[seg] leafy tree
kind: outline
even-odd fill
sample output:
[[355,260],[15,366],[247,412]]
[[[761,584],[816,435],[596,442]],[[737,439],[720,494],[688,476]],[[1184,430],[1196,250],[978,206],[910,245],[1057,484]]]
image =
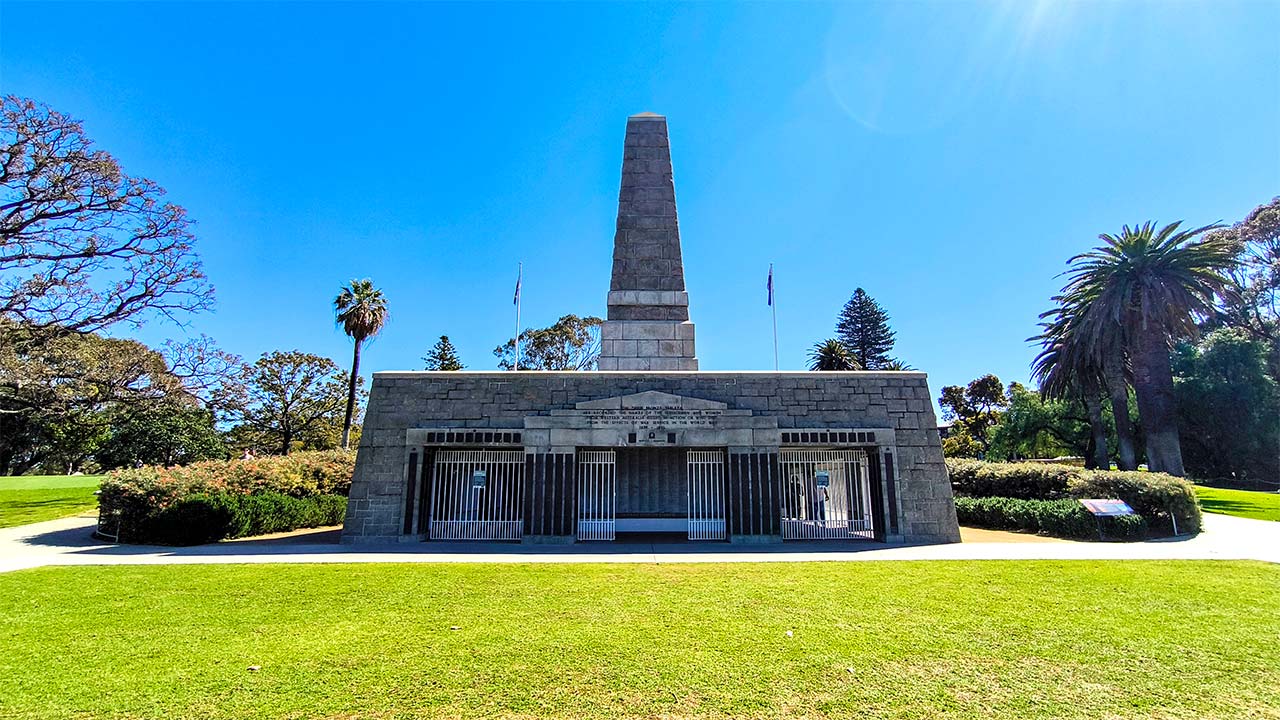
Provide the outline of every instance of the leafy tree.
[[1100,235],[1103,245],[1071,259],[1070,280],[1063,293],[1063,304],[1080,312],[1077,320],[1083,343],[1101,346],[1109,335],[1120,332],[1132,366],[1133,381],[1146,439],[1148,468],[1181,476],[1184,472],[1179,441],[1170,351],[1174,340],[1197,335],[1195,319],[1212,313],[1216,296],[1231,294],[1231,283],[1223,273],[1234,264],[1235,245],[1219,237],[1196,238],[1206,231],[1219,227],[1213,225],[1179,232],[1179,222],[1157,229],[1153,222],[1134,228],[1125,227],[1119,236]]
[[106,412],[95,412],[85,409],[77,409],[52,419],[44,427],[48,454],[40,466],[48,472],[55,472],[68,475],[86,469],[93,457],[107,440],[109,430]]
[[1208,334],[1197,346],[1187,342],[1180,345],[1175,356],[1175,390],[1178,402],[1182,443],[1188,471],[1195,476],[1207,478],[1263,479],[1273,482],[1280,477],[1280,390],[1267,371],[1266,346],[1243,329],[1220,329]]
[[985,450],[982,444],[977,441],[963,428],[954,428],[952,434],[942,441],[943,456],[951,458],[982,458],[985,454]]
[[132,467],[139,465],[160,465],[168,467],[202,460],[227,458],[227,452],[220,434],[215,427],[213,413],[190,404],[159,403],[149,406],[121,408],[111,414],[108,436],[95,456],[102,468]]
[[942,388],[939,403],[942,409],[944,419],[954,421],[956,431],[965,435],[980,447],[984,456],[990,448],[989,430],[1000,420],[1001,412],[1008,404],[1000,380],[991,373],[971,381],[967,386],[946,386]]
[[[280,453],[288,455],[295,441],[322,426],[337,422],[348,398],[349,376],[340,370],[331,359],[298,351],[264,353],[252,366],[243,367],[240,385],[219,400],[221,405],[230,409],[232,417],[251,432],[260,433],[262,438],[269,438]],[[362,395],[361,380],[356,380],[357,392]]]
[[836,328],[837,336],[853,355],[861,368],[869,370],[882,369],[890,360],[889,354],[895,342],[895,332],[890,329],[888,315],[878,303],[861,288],[857,288],[838,316]]
[[[591,370],[596,367],[600,349],[600,330],[603,320],[595,316],[580,317],[571,314],[563,316],[552,326],[540,329],[526,329],[520,333],[520,354],[519,367],[523,370]],[[501,369],[510,370],[514,368],[515,338],[494,349]]]
[[113,408],[152,403],[183,395],[181,381],[170,373],[162,355],[135,341],[100,337],[94,334],[66,334],[43,338],[42,342],[29,341],[25,326],[0,321],[6,335],[23,339],[16,343],[0,343],[0,434],[0,474],[22,473],[47,463],[62,470],[82,462],[94,452],[105,434],[106,422],[97,416]]
[[386,301],[381,291],[375,288],[370,279],[352,281],[343,287],[334,302],[337,323],[354,341],[354,348],[352,366],[348,378],[348,390],[342,434],[341,446],[344,450],[349,447],[350,433],[355,409],[361,349],[362,344],[376,335],[385,325],[388,316]]
[[41,343],[58,334],[96,332],[121,322],[136,325],[153,316],[173,317],[210,308],[214,296],[194,249],[191,223],[182,207],[164,201],[164,190],[151,180],[127,176],[109,153],[95,148],[78,121],[36,102],[10,95],[3,98],[0,114],[0,318],[10,321],[0,331],[19,329],[17,337],[0,337],[0,344]]
[[810,360],[810,370],[819,371],[849,371],[862,369],[855,357],[843,343],[836,339],[828,339],[814,345],[809,354]]
[[1280,196],[1252,210],[1245,219],[1230,228],[1215,230],[1212,234],[1234,243],[1238,250],[1236,265],[1229,272],[1240,289],[1239,295],[1224,297],[1220,314],[1207,324],[1207,329],[1224,326],[1242,329],[1267,348],[1268,371],[1274,380],[1280,383]]
[[447,335],[442,335],[429,353],[424,358],[426,370],[443,371],[458,371],[464,368],[453,345]]
[[[1008,406],[989,433],[991,441],[988,460],[1015,460],[1029,458],[1051,458],[1065,455],[1085,457],[1090,467],[1110,468],[1107,451],[1106,424],[1103,418],[1100,399],[1094,395],[1098,423],[1102,431],[1099,438],[1092,434],[1090,412],[1076,399],[1059,399],[1043,395],[1016,382],[1009,385],[1006,394]],[[1101,443],[1100,452],[1095,447],[1095,443]]]

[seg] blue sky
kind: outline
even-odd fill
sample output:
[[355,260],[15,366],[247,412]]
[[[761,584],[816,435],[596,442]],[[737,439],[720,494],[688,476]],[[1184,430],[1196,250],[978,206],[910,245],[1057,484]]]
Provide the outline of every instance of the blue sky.
[[440,4],[7,4],[0,11],[0,87],[72,114],[130,173],[155,179],[198,221],[199,250],[218,294],[217,312],[193,317],[187,329],[152,323],[137,335],[147,343],[202,332],[250,360],[271,349],[303,349],[349,363],[350,343],[333,325],[331,301],[344,280],[369,277],[386,291],[393,318],[366,353],[364,370],[415,369],[438,335],[450,334],[470,369],[494,368],[492,350],[514,331],[511,298],[517,262],[524,261],[524,325],[546,325],[565,312],[604,314],[625,118],[646,109],[669,117],[687,279],[703,370],[772,369],[772,340],[764,285],[768,263],[776,263],[781,366],[800,370],[810,345],[831,335],[835,316],[856,286],[864,287],[888,309],[898,334],[897,356],[930,374],[932,391],[987,373],[1025,381],[1036,319],[1058,287],[1066,259],[1127,222],[1236,220],[1280,191],[1280,4],[1270,2],[715,4],[444,5]]

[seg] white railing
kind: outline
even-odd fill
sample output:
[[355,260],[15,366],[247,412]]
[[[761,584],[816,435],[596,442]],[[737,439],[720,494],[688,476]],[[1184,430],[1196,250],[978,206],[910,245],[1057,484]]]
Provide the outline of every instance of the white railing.
[[689,450],[687,454],[688,480],[688,539],[693,540],[724,540],[726,535],[724,481],[725,463],[725,453],[719,450]]
[[783,540],[875,539],[870,498],[870,477],[867,453],[862,450],[834,450],[782,449],[779,454],[782,496],[780,505]]
[[522,495],[524,483],[525,453],[520,450],[440,450],[435,454],[429,537],[434,540],[519,540],[523,533]]
[[611,541],[616,539],[616,453],[612,450],[579,451],[577,458],[577,472],[579,484],[577,538],[581,541]]

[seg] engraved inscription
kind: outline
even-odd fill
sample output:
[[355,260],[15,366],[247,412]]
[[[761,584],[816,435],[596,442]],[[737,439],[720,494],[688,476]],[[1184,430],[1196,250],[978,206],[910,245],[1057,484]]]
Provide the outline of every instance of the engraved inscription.
[[576,414],[587,419],[589,427],[617,427],[622,426],[643,429],[670,428],[713,428],[724,414],[724,410],[716,409],[642,408],[581,410]]

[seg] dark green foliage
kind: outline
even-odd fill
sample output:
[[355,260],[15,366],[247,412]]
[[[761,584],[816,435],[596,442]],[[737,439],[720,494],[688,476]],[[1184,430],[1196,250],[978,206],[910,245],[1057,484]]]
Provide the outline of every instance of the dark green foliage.
[[229,419],[246,426],[261,438],[272,443],[277,451],[286,455],[293,451],[295,442],[313,438],[327,428],[341,428],[345,421],[343,410],[348,401],[349,379],[355,376],[360,398],[368,393],[359,388],[364,378],[341,371],[333,361],[327,358],[295,350],[266,352],[251,366],[243,367],[240,379],[233,392],[218,398],[219,405],[225,408]]
[[138,523],[133,530],[134,542],[147,544],[190,545],[209,543],[227,537],[236,515],[237,504],[230,494],[188,496]]
[[1147,524],[1141,515],[1096,518],[1074,499],[1040,500],[1003,497],[987,497],[979,498],[961,497],[956,499],[957,516],[962,524],[991,529],[1031,532],[1058,537],[1083,540],[1140,540],[1146,538]]
[[1273,481],[1280,478],[1280,389],[1267,370],[1267,347],[1240,329],[1220,329],[1208,334],[1199,345],[1183,344],[1178,348],[1174,358],[1175,390],[1178,400],[1180,436],[1187,472],[1197,478],[1246,480],[1256,478]]
[[984,456],[990,448],[989,430],[1000,421],[1003,409],[1007,407],[1009,402],[998,377],[988,374],[972,381],[966,386],[946,386],[942,388],[939,401],[944,419],[954,421],[953,432],[957,441],[950,443],[953,449],[963,447],[977,450],[972,454]]
[[1058,499],[1068,497],[1068,487],[1072,478],[1077,476],[1081,469],[1073,466],[1043,463],[992,463],[970,460],[948,459],[947,466],[954,492],[958,495],[974,497],[1005,497],[1027,499]]
[[214,425],[212,413],[192,406],[155,405],[148,407],[123,407],[111,417],[108,437],[96,455],[100,466],[105,469],[143,465],[156,465],[169,466],[204,460],[226,458],[227,452],[221,438]]
[[836,327],[837,336],[853,355],[861,368],[868,370],[882,369],[891,361],[890,354],[895,342],[895,332],[890,329],[888,315],[878,303],[861,288],[857,288],[838,316]]
[[341,523],[345,514],[346,498],[338,495],[320,495],[301,498],[268,491],[249,495],[227,493],[189,496],[147,518],[133,529],[133,542],[172,545],[192,545],[213,542],[223,539],[251,536]]
[[809,354],[810,362],[809,369],[815,371],[850,371],[863,369],[854,356],[842,342],[836,339],[828,339],[814,345]]
[[1172,517],[1176,518],[1178,533],[1195,533],[1201,530],[1201,510],[1192,484],[1182,479],[1167,474],[1135,471],[1118,471],[1106,472],[1081,470],[1081,476],[1072,481],[1070,491],[1072,496],[1078,498],[1118,498],[1125,501],[1135,512],[1144,517],[1152,528],[1164,533],[1173,533]]
[[465,366],[461,362],[456,350],[447,335],[442,335],[427,356],[423,358],[426,370],[437,371],[456,371],[463,370]]
[[1034,500],[1052,500],[1098,498],[1116,498],[1124,501],[1154,529],[1164,533],[1172,533],[1174,517],[1180,533],[1198,532],[1201,528],[1201,511],[1192,485],[1188,481],[1165,474],[1131,471],[1095,471],[1073,466],[1044,463],[989,463],[967,460],[948,460],[947,464],[955,495],[966,497],[993,497]]
[[999,421],[988,433],[990,444],[988,460],[1010,460],[1024,458],[1050,458],[1064,455],[1086,456],[1090,449],[1090,426],[1085,409],[1078,400],[1056,399],[1048,398],[1017,383],[1011,383],[1008,389],[1008,408],[1002,415]]

